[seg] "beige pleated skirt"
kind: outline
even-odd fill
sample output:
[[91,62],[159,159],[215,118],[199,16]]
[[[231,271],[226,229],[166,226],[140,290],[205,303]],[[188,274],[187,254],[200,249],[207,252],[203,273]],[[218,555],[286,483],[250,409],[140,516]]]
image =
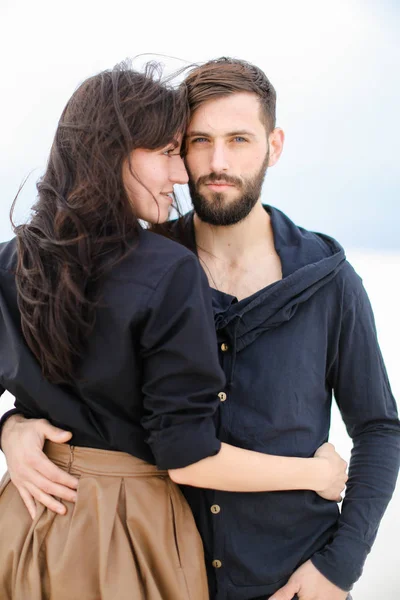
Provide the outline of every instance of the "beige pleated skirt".
[[79,478],[77,504],[65,503],[68,513],[63,516],[55,514],[39,504],[36,517],[33,521],[7,473],[0,485],[0,600],[209,600],[202,544],[191,511],[179,489],[170,479],[166,472],[128,454],[48,443],[44,449],[52,461]]

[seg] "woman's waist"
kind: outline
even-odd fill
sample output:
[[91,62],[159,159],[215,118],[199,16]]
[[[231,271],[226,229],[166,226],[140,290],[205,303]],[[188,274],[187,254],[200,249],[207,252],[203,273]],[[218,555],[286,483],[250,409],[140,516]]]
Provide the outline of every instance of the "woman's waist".
[[80,475],[85,473],[121,477],[130,477],[167,476],[168,472],[164,470],[160,470],[154,465],[140,458],[124,452],[104,449],[66,444],[58,444],[50,441],[46,441],[44,451],[50,460],[59,466],[74,474]]

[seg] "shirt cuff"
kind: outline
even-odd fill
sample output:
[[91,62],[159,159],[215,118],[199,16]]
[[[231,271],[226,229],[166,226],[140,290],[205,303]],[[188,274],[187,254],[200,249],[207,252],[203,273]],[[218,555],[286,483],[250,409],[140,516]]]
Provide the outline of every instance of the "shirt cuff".
[[213,419],[208,417],[187,423],[173,426],[157,431],[152,431],[147,441],[151,448],[158,468],[164,470],[182,468],[199,461],[210,456],[216,455],[220,450],[221,446],[221,442],[216,436],[215,425]]
[[344,591],[350,591],[356,581],[360,578],[366,558],[370,550],[370,546],[360,541],[347,537],[341,537],[337,536],[331,543],[311,557],[311,561],[316,568],[332,583]]
[[4,413],[0,419],[0,450],[1,448],[1,436],[3,427],[8,418],[15,414],[21,414],[20,410],[19,410],[15,408]]

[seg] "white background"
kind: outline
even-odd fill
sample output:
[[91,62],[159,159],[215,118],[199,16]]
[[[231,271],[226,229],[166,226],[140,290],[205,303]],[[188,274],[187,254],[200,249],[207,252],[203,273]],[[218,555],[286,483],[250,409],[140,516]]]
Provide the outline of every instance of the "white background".
[[[12,236],[8,218],[9,207],[21,181],[32,172],[18,203],[17,218],[23,220],[35,198],[35,182],[44,169],[58,117],[73,90],[86,77],[125,58],[145,53],[164,55],[159,58],[172,70],[186,64],[226,55],[247,59],[263,68],[278,91],[278,123],[286,132],[286,148],[279,164],[268,173],[263,199],[287,212],[298,224],[334,235],[345,246],[356,269],[362,275],[374,307],[380,340],[395,395],[400,398],[399,350],[400,328],[397,309],[399,293],[400,253],[399,223],[400,219],[398,154],[400,90],[399,6],[396,1],[317,0],[266,0],[241,2],[172,0],[141,3],[118,0],[102,4],[94,1],[0,0],[0,47],[2,62],[0,81],[0,241]],[[374,549],[366,564],[364,576],[354,589],[354,600],[398,600],[400,593],[398,542],[400,535],[400,494],[398,489],[381,527]],[[348,456],[350,444],[338,415],[333,412],[332,441]],[[0,413],[8,409],[11,399],[7,394],[1,398]],[[5,468],[0,458],[0,472]]]

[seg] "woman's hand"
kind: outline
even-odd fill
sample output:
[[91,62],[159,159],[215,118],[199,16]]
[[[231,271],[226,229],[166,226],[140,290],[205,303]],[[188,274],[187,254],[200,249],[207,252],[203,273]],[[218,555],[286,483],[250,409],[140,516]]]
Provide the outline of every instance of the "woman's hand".
[[347,464],[336,451],[334,446],[330,443],[325,443],[314,453],[314,458],[320,460],[323,467],[321,474],[321,484],[315,491],[323,498],[339,502],[342,500],[341,494],[348,479],[347,470]]
[[72,502],[76,502],[76,491],[78,480],[58,467],[50,461],[43,451],[43,447],[46,439],[59,443],[65,443],[72,437],[71,433],[55,427],[44,419],[26,419],[19,415],[13,415],[4,424],[1,436],[1,446],[6,458],[9,473],[12,481],[18,490],[33,520],[36,513],[35,499],[53,511],[65,515],[66,508],[57,498]]

